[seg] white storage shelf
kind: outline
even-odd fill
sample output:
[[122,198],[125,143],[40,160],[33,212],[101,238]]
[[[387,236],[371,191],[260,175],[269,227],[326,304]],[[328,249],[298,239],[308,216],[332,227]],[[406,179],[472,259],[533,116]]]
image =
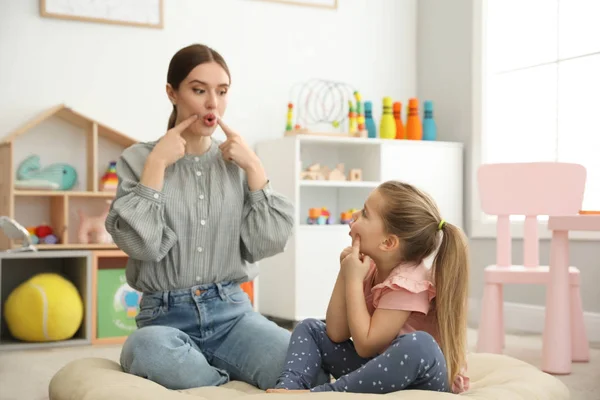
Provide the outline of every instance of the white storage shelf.
[[[438,204],[444,218],[459,227],[463,227],[463,146],[459,143],[307,136],[298,135],[261,142],[256,147],[257,153],[262,160],[274,189],[292,201],[295,207],[295,227],[293,235],[284,252],[261,262],[258,289],[258,310],[266,316],[292,321],[299,321],[306,318],[324,319],[328,302],[339,268],[339,255],[343,248],[351,244],[348,225],[339,225],[340,213],[353,208],[360,209],[371,191],[386,180],[401,180],[415,185],[431,194]],[[301,179],[301,172],[313,164],[322,164],[332,169],[343,163],[346,177],[351,169],[358,168],[362,170],[362,181],[318,181]],[[308,209],[327,207],[334,219],[335,225],[307,225]]]

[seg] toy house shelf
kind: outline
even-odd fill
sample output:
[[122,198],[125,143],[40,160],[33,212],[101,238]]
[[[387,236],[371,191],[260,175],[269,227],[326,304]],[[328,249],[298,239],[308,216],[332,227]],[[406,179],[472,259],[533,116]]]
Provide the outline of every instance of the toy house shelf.
[[[6,137],[0,144],[0,215],[11,217],[25,227],[44,225],[50,226],[59,241],[55,244],[40,244],[36,247],[41,250],[92,249],[117,249],[113,243],[79,243],[77,239],[78,211],[91,216],[99,214],[114,197],[114,192],[101,190],[99,182],[110,162],[115,161],[124,149],[134,144],[135,140],[115,130],[61,104],[43,112]],[[73,166],[77,173],[77,184],[69,190],[55,190],[15,188],[17,168],[23,160],[33,154],[38,155],[42,169],[50,164],[63,163]],[[0,234],[0,251],[21,246]]]
[[[258,143],[256,150],[264,165],[274,190],[282,194],[293,203],[295,211],[292,236],[283,252],[260,262],[258,308],[265,316],[291,321],[298,321],[308,318],[323,319],[339,268],[339,256],[343,248],[350,245],[349,226],[341,223],[341,214],[352,209],[361,209],[368,195],[381,183],[388,180],[400,180],[413,184],[429,193],[436,201],[445,220],[460,227],[463,227],[463,147],[460,143],[425,141],[376,139],[334,136],[315,136],[304,134],[287,136]],[[314,219],[308,219],[310,208],[320,209],[326,208],[332,219],[331,224],[314,224]],[[333,179],[345,180],[327,180],[312,168],[318,164],[323,169],[338,169]],[[349,180],[351,169],[360,169],[361,180]],[[339,173],[339,165],[343,165],[343,174]],[[281,298],[281,293],[290,294]]]

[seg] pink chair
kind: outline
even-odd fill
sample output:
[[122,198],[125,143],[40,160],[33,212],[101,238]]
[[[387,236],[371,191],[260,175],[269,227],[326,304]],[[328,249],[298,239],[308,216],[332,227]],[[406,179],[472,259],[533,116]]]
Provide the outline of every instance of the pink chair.
[[[550,162],[536,162],[534,163],[510,163],[482,165],[478,171],[478,183],[481,206],[484,213],[497,216],[496,265],[491,265],[485,268],[485,283],[478,336],[477,352],[502,353],[504,345],[503,284],[549,284],[549,266],[539,266],[538,216],[576,215],[582,207],[586,177],[585,167],[577,164]],[[572,361],[587,361],[589,357],[589,350],[583,317],[583,312],[580,293],[580,274],[578,269],[571,266],[569,270],[570,284],[570,298],[563,299],[571,304],[571,344],[566,340],[555,344],[559,346],[571,346]],[[512,265],[510,222],[510,215],[525,216],[524,229],[524,256],[523,265]]]

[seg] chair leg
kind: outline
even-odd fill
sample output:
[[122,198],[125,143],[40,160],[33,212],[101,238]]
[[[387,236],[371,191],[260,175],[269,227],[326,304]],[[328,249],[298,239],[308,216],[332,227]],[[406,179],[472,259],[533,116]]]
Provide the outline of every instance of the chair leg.
[[571,285],[570,288],[571,323],[571,337],[572,361],[583,362],[588,362],[590,359],[589,344],[586,332],[580,290],[580,285]]
[[503,311],[503,299],[502,286],[499,284],[486,283],[481,308],[481,314],[478,335],[477,352],[492,353],[501,354],[504,342],[504,333],[503,328],[504,324]]

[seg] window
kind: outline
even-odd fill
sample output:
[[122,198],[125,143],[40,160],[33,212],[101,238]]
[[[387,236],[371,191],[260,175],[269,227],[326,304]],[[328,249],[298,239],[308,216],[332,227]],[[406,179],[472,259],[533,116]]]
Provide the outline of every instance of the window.
[[[600,0],[485,0],[475,1],[474,60],[474,72],[477,76],[474,83],[475,127],[478,137],[474,142],[474,170],[482,162],[560,161],[581,163],[587,168],[587,180],[583,209],[600,210],[600,25],[597,20],[600,13]],[[483,220],[477,203],[473,203],[473,223]],[[473,180],[473,192],[477,185]]]

